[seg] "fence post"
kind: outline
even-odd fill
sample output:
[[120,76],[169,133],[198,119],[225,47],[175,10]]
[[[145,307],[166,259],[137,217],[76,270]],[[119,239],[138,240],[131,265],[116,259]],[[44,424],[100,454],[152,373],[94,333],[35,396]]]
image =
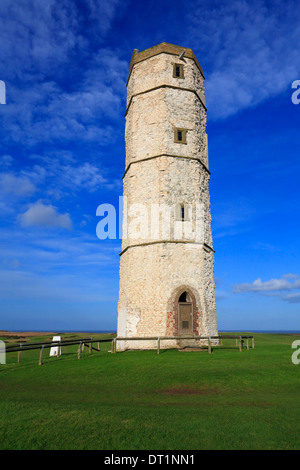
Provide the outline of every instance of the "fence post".
[[43,344],[40,350],[40,352],[39,365],[43,365],[43,354],[44,346]]
[[78,359],[82,358],[81,357],[82,342],[80,342],[77,353],[78,353]]
[[209,335],[208,348],[208,353],[211,354],[211,338]]
[[252,349],[254,349],[254,337],[252,337]]
[[158,337],[157,342],[157,354],[160,354],[160,337]]
[[242,339],[240,336],[239,341],[239,351],[242,352]]
[[249,350],[249,339],[247,336],[246,347],[247,345],[247,350]]
[[22,362],[21,361],[21,352],[22,344],[20,344],[20,350],[18,352],[18,363]]
[[59,359],[61,354],[61,345],[60,347],[61,341],[58,341],[57,344],[58,344],[57,349],[57,356],[56,354],[57,359]]
[[[92,354],[92,342],[90,342],[89,349],[89,354]],[[92,338],[89,339],[92,341]]]
[[112,353],[115,354],[116,352],[116,338],[114,338],[112,344]]

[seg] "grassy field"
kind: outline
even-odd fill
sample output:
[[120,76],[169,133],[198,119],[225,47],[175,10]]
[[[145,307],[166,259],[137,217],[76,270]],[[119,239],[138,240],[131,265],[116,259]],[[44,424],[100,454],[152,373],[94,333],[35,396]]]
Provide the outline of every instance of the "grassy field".
[[[21,363],[17,364],[17,353],[7,354],[7,365],[0,365],[0,449],[36,449],[171,450],[225,449],[300,449],[300,365],[293,365],[291,343],[300,336],[264,334],[255,334],[255,349],[237,351],[234,340],[225,340],[223,348],[214,348],[211,356],[206,352],[182,352],[174,350],[162,351],[160,355],[153,351],[139,351],[110,354],[111,343],[103,343],[103,349],[90,355],[87,347],[79,361],[76,357],[77,345],[65,348],[60,358],[49,358],[49,349],[44,352],[44,366],[38,366],[39,350],[23,352]],[[33,336],[30,341],[42,341]],[[74,335],[62,335],[67,338]]]

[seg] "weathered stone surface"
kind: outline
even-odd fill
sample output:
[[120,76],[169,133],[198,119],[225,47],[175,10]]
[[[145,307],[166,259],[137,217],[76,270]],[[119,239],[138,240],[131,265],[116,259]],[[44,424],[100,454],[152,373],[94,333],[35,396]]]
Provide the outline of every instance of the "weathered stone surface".
[[[120,286],[118,310],[118,337],[171,336],[178,335],[178,301],[181,293],[188,292],[192,302],[193,335],[217,335],[214,275],[214,254],[212,243],[209,186],[208,156],[206,126],[206,112],[204,94],[204,78],[201,68],[190,49],[182,62],[176,54],[184,48],[163,44],[145,51],[134,53],[129,76],[125,134],[126,146],[126,169],[123,180],[125,205],[123,226],[124,230],[120,263]],[[155,342],[124,341],[117,344],[118,349],[157,347]],[[173,63],[181,63],[184,67],[184,78],[174,78]],[[186,129],[186,143],[175,142],[174,132],[178,129]],[[180,208],[184,205],[185,221],[180,218]],[[161,345],[174,346],[174,340]],[[180,340],[180,346],[185,346],[186,342]]]

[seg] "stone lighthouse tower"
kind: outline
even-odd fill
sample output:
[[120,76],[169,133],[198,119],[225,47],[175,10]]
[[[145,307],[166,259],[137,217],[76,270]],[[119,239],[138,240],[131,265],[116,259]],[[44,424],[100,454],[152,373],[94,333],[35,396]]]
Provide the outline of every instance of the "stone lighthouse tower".
[[[118,310],[118,337],[171,337],[213,336],[218,334],[217,329],[214,275],[214,251],[212,245],[207,137],[206,130],[206,113],[203,71],[192,50],[166,43],[162,43],[143,51],[134,50],[130,64],[128,81],[125,137],[126,143],[126,166],[123,178],[123,231],[122,250],[120,254],[120,284]],[[154,347],[156,341],[117,341],[117,349],[144,349]],[[162,346],[176,346],[193,345],[195,340],[172,339],[164,342]]]

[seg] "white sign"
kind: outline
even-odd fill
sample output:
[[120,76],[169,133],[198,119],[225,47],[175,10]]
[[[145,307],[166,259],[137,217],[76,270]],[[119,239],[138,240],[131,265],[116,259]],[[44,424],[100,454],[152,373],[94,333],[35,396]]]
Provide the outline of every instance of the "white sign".
[[[61,354],[61,346],[50,347],[50,357],[53,356],[60,356]],[[52,340],[54,342],[56,342],[61,341],[61,337],[59,336],[54,336]]]

